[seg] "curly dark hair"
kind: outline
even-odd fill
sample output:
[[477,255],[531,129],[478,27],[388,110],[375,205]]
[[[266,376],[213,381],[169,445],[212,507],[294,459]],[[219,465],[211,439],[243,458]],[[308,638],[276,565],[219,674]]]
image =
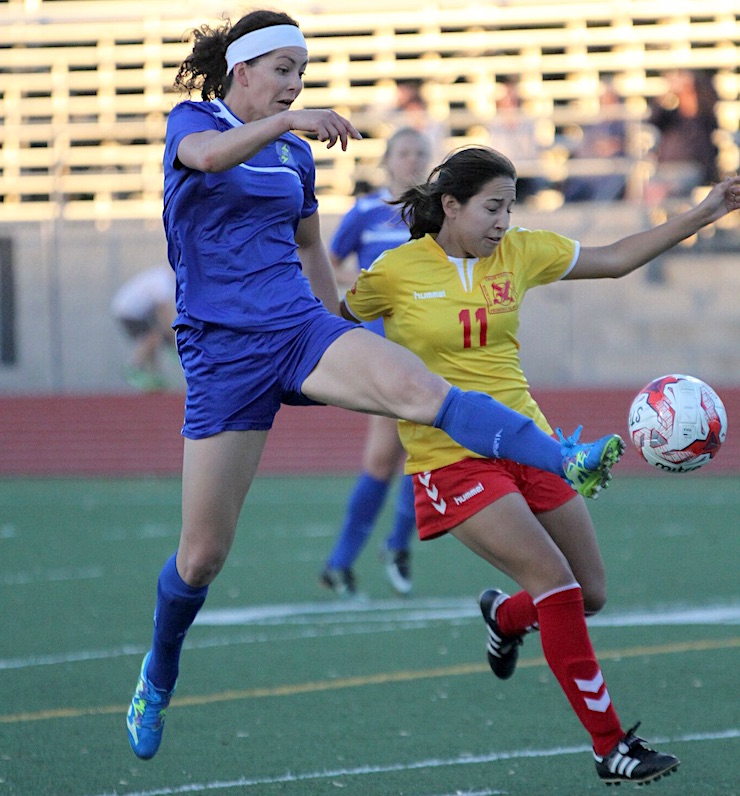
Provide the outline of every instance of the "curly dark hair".
[[222,26],[213,28],[205,24],[189,32],[187,39],[193,38],[192,53],[181,63],[174,82],[175,88],[190,95],[194,91],[200,91],[201,98],[206,101],[215,98],[223,98],[231,86],[232,75],[226,73],[226,50],[231,43],[247,33],[270,26],[289,24],[297,27],[298,23],[286,13],[267,10],[256,10],[247,14],[232,26],[231,22],[226,18]]

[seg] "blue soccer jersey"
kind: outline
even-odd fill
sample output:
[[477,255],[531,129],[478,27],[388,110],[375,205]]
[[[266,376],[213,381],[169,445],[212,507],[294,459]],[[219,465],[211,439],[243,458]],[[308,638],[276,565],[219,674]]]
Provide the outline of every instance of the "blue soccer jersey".
[[207,130],[225,131],[243,124],[221,100],[209,102],[182,102],[168,116],[164,163],[164,220],[169,260],[177,274],[177,324],[201,328],[207,323],[243,330],[285,329],[295,324],[318,303],[302,270],[294,237],[300,220],[316,212],[315,169],[309,143],[287,132],[247,161],[221,173],[206,173],[183,166],[177,159],[177,148],[186,135]]
[[385,251],[396,247],[409,240],[408,228],[401,218],[399,207],[387,203],[392,197],[387,188],[358,199],[342,220],[331,240],[330,249],[335,256],[342,260],[352,254],[357,255],[358,269],[366,269]]

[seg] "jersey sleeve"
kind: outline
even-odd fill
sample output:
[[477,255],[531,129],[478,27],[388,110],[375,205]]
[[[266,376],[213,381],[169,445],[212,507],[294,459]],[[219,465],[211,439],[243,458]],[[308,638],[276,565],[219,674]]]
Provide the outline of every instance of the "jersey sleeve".
[[218,124],[212,113],[204,107],[206,103],[186,101],[175,106],[168,116],[167,121],[166,133],[165,160],[172,166],[176,165],[177,151],[180,143],[187,135],[212,129],[218,129]]
[[576,263],[580,249],[579,242],[550,231],[540,230],[532,231],[521,228],[514,228],[505,235],[504,241],[516,248],[519,262],[526,263],[527,282],[529,287],[547,284],[558,281],[566,276]]
[[361,271],[355,283],[345,296],[345,303],[354,317],[361,321],[368,321],[384,316],[391,316],[394,310],[392,281],[388,266],[388,255],[382,255],[369,268]]

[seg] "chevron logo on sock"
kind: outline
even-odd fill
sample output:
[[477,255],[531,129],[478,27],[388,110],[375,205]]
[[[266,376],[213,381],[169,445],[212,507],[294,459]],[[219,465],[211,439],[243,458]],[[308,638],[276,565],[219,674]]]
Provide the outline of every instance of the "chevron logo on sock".
[[608,709],[611,703],[609,694],[604,684],[603,676],[600,669],[592,679],[585,680],[574,678],[574,682],[581,693],[594,694],[598,694],[603,689],[602,696],[595,698],[584,696],[584,701],[589,710],[596,712],[605,713]]

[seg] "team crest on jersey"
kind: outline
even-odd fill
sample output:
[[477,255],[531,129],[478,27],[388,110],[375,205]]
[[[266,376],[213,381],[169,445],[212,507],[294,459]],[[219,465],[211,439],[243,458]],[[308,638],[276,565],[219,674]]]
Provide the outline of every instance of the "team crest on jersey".
[[286,142],[276,141],[276,151],[280,162],[284,165],[291,161],[292,157],[290,147]]
[[514,285],[512,272],[504,272],[493,276],[485,277],[480,284],[488,309],[489,314],[512,311],[516,309],[518,305],[518,299]]

